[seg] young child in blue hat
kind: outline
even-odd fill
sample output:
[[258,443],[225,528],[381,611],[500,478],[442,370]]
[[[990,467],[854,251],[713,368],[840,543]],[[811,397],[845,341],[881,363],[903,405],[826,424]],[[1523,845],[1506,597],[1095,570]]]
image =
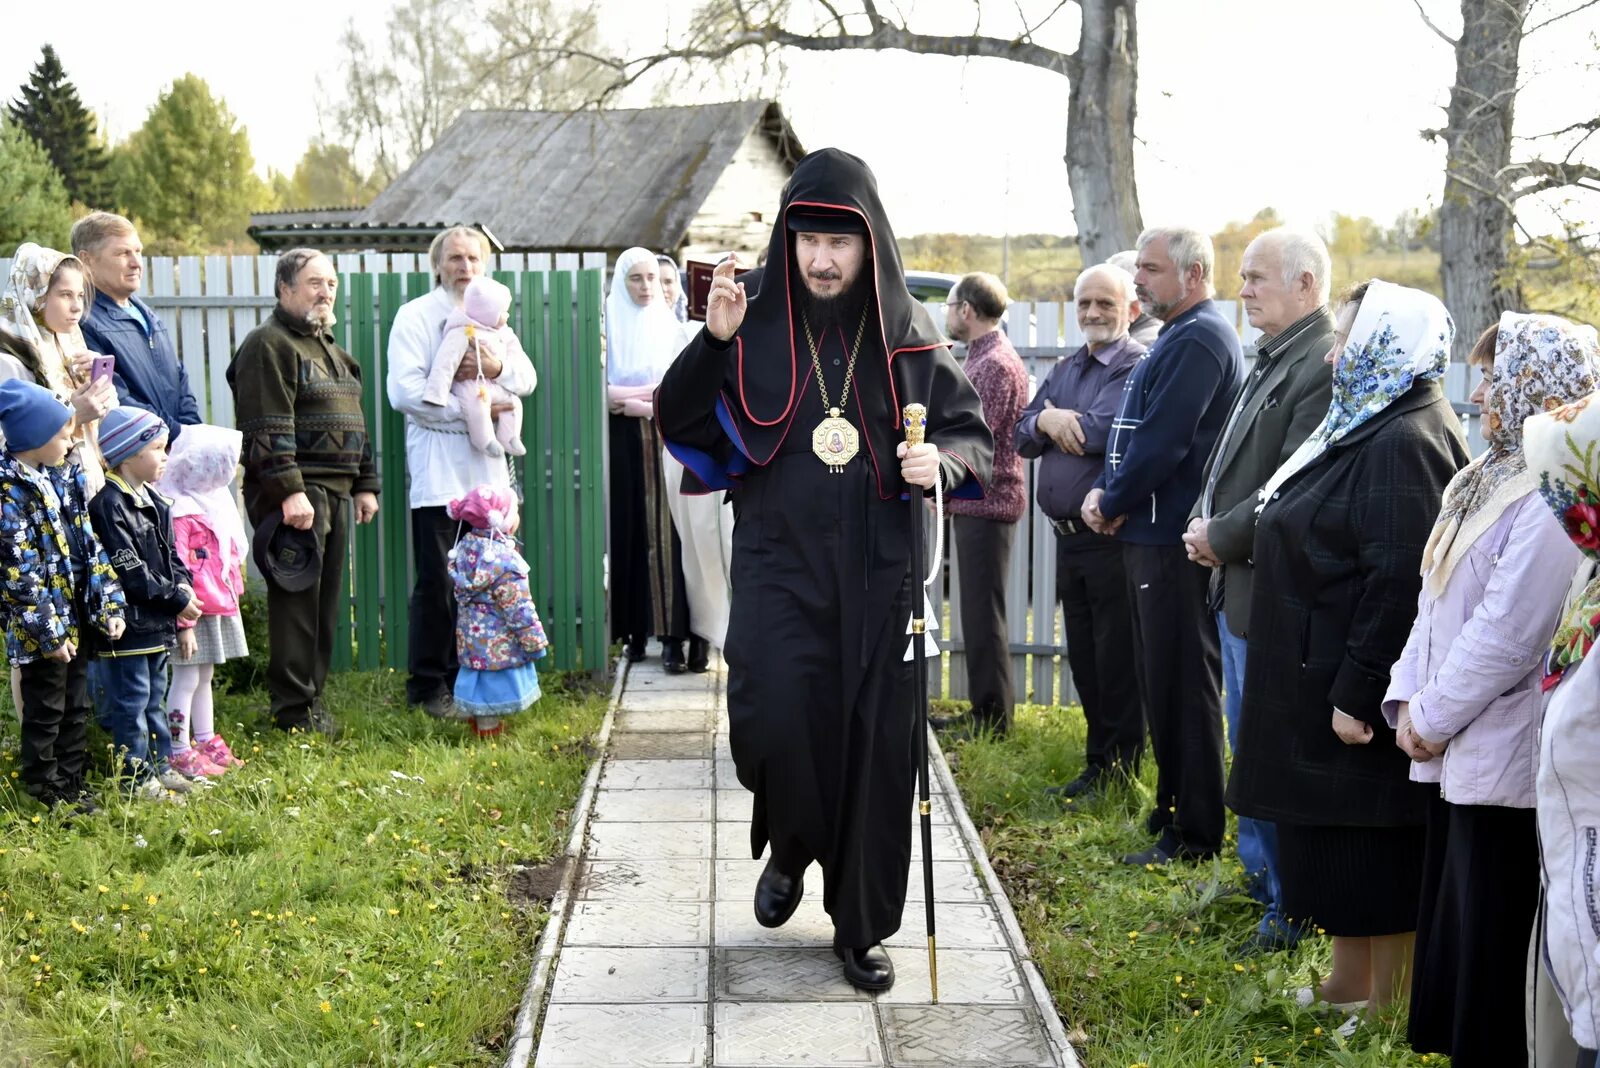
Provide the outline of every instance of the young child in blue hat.
[[111,731],[137,798],[161,799],[167,790],[182,794],[191,790],[191,780],[171,767],[172,741],[164,706],[168,685],[169,654],[177,642],[178,619],[192,622],[202,615],[189,572],[177,549],[170,503],[149,485],[160,478],[166,467],[168,431],[162,419],[147,410],[124,405],[108,412],[101,422],[99,443],[108,470],[106,485],[88,505],[93,524],[120,579],[130,609],[126,631],[99,650],[90,676],[98,715]]
[[25,791],[52,808],[66,803],[85,815],[96,807],[86,788],[89,650],[98,638],[117,640],[125,627],[123,591],[89,517],[85,474],[81,466],[66,459],[73,444],[72,409],[46,389],[23,379],[0,382],[0,428],[6,443],[0,458],[0,607],[4,613],[7,657],[20,673],[21,778]]

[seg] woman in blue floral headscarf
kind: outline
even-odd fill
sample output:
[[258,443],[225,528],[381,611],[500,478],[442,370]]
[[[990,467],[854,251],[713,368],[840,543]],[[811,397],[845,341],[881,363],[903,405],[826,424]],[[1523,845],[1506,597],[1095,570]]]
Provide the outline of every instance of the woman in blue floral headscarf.
[[1227,799],[1237,813],[1277,824],[1284,917],[1333,935],[1333,973],[1298,995],[1308,1006],[1318,999],[1353,1009],[1379,1008],[1405,994],[1421,875],[1427,791],[1407,778],[1410,762],[1396,746],[1381,709],[1391,670],[1410,632],[1421,582],[1420,563],[1446,485],[1469,458],[1459,421],[1440,387],[1455,329],[1437,297],[1375,280],[1346,297],[1336,319],[1332,401],[1322,425],[1286,459],[1264,488],[1253,553],[1255,571],[1242,710]]

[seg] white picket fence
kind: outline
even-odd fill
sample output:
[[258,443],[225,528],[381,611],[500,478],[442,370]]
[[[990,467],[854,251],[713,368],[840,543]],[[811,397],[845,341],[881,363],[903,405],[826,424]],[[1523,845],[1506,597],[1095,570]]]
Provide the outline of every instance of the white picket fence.
[[[234,351],[245,335],[267,316],[275,303],[274,277],[277,255],[147,257],[143,285],[139,294],[165,320],[206,422],[227,426],[234,425],[233,399],[224,377]],[[489,270],[518,271],[576,270],[582,268],[605,268],[604,253],[515,254],[492,256]],[[333,256],[338,271],[350,273],[424,272],[430,270],[426,254],[354,253]],[[0,259],[0,279],[9,278],[11,259]]]

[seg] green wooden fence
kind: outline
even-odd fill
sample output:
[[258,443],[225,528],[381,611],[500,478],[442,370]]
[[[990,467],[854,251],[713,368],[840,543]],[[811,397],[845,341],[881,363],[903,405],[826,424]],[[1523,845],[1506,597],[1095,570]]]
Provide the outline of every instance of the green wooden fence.
[[[609,642],[604,582],[605,524],[605,387],[601,355],[602,271],[494,272],[493,276],[513,290],[512,323],[538,374],[538,387],[524,402],[523,440],[528,452],[515,460],[515,476],[523,496],[521,533],[533,596],[553,646],[548,663],[561,670],[603,671]],[[340,274],[340,313],[335,337],[361,365],[365,407],[383,489],[378,520],[353,529],[349,575],[352,608],[346,638],[335,643],[333,669],[407,668],[408,601],[413,580],[405,450],[405,417],[388,406],[385,387],[388,334],[400,305],[431,290],[432,281],[427,273]]]

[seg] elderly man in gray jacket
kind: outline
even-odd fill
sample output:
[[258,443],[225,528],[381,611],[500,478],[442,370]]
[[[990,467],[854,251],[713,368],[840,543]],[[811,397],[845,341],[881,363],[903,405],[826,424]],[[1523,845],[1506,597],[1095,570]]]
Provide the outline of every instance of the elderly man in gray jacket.
[[[1226,715],[1230,745],[1237,734],[1243,693],[1257,497],[1262,485],[1324,418],[1331,400],[1331,376],[1323,358],[1333,343],[1334,321],[1328,306],[1330,259],[1324,243],[1314,235],[1280,227],[1259,235],[1246,249],[1241,266],[1242,298],[1251,325],[1264,332],[1256,345],[1256,359],[1224,430],[1209,459],[1202,494],[1194,507],[1184,539],[1191,559],[1214,568],[1211,591],[1222,651]],[[1266,905],[1266,913],[1240,955],[1291,947],[1299,939],[1300,929],[1284,922],[1279,910],[1275,828],[1272,823],[1239,817],[1238,850],[1252,896]]]

